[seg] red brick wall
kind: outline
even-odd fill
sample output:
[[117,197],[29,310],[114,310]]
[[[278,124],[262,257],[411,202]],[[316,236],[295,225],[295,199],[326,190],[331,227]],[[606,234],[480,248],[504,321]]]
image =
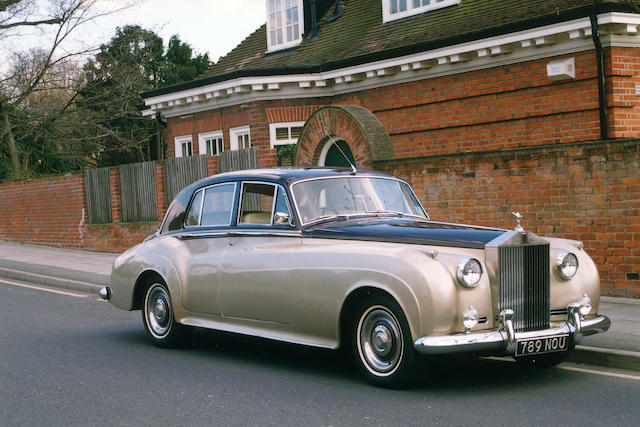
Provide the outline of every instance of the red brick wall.
[[[110,169],[110,177],[112,212],[112,224],[88,224],[84,173],[69,174],[25,181],[0,183],[0,227],[0,240],[18,241],[24,243],[112,252],[121,252],[139,243],[158,226],[165,214],[168,207],[166,196],[163,162],[156,162],[156,189],[158,213],[158,221],[142,223],[125,223],[121,221],[118,168]],[[218,157],[208,157],[208,174],[218,173]]]
[[429,212],[432,219],[511,228],[515,225],[511,212],[518,211],[524,215],[524,227],[536,234],[580,240],[598,265],[604,293],[617,296],[640,297],[640,169],[640,140],[599,142],[492,153],[471,153],[392,161],[375,164],[377,168],[406,179],[412,186]]

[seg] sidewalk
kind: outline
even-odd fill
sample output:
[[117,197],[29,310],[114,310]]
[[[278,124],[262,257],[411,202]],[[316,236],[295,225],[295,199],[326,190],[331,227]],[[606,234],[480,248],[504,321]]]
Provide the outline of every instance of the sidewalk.
[[[100,288],[108,283],[112,264],[118,255],[114,254],[26,245],[0,241],[0,278],[21,280],[53,287],[98,294]],[[608,297],[602,297],[599,312],[611,318],[612,326],[608,332],[586,337],[570,357],[572,361],[640,371],[640,300]]]

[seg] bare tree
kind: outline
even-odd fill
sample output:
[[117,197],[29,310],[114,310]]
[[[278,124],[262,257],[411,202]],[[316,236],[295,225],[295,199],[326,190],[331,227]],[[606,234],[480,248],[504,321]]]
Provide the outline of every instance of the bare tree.
[[[12,51],[5,57],[11,57],[10,66],[7,70],[0,70],[0,144],[4,143],[11,161],[11,176],[18,179],[28,177],[30,173],[30,156],[42,141],[36,134],[32,134],[29,141],[16,141],[16,130],[21,127],[35,130],[44,129],[55,120],[59,119],[69,111],[77,94],[73,73],[68,73],[75,62],[75,58],[83,58],[94,49],[83,47],[70,47],[64,45],[79,28],[99,17],[114,11],[105,11],[98,7],[99,0],[0,0],[0,39],[12,36],[18,38],[22,37],[20,31],[26,28],[37,28],[42,30],[41,46],[38,50]],[[33,120],[37,115],[39,126],[33,126]],[[44,115],[34,114],[45,111]]]

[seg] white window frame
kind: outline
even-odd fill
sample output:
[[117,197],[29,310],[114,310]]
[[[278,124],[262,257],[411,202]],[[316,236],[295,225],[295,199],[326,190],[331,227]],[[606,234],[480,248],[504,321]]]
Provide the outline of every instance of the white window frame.
[[301,43],[304,29],[304,15],[303,0],[290,0],[294,6],[296,6],[298,10],[298,29],[297,38],[291,41],[287,41],[286,5],[287,0],[279,0],[281,8],[278,14],[282,24],[280,28],[282,31],[283,42],[279,44],[272,44],[271,33],[272,29],[271,24],[270,3],[277,0],[265,0],[267,19],[267,51],[269,52],[276,51],[296,46]]
[[[391,21],[404,18],[410,16],[420,14],[429,11],[460,4],[462,0],[430,0],[429,5],[421,5],[415,8],[413,4],[414,0],[407,0],[407,10],[398,12],[391,14],[391,8],[392,2],[398,2],[401,0],[382,0],[383,20],[384,23]],[[420,0],[421,4],[422,0]]]
[[183,156],[182,148],[183,144],[191,144],[191,155],[193,155],[193,139],[192,135],[182,135],[184,136],[180,136],[174,137],[174,146],[175,156],[176,158],[180,157],[184,157]]
[[238,136],[247,135],[249,147],[241,147],[244,148],[249,148],[252,146],[251,142],[250,129],[250,125],[245,126],[237,127],[229,129],[230,137],[230,150],[237,150],[241,148],[238,142]]
[[[216,148],[219,149],[217,154],[210,154],[214,156],[218,155],[224,151],[224,141],[223,134],[222,130],[215,131],[202,133],[198,134],[199,151],[200,155],[208,154],[207,149],[207,141],[215,140]],[[220,145],[217,144],[220,140]]]
[[[272,149],[276,146],[283,145],[295,144],[299,141],[295,138],[291,138],[291,127],[303,127],[306,122],[302,121],[300,122],[290,122],[272,123],[269,125],[270,135],[270,145]],[[287,128],[288,132],[289,138],[285,140],[276,140],[276,128]]]

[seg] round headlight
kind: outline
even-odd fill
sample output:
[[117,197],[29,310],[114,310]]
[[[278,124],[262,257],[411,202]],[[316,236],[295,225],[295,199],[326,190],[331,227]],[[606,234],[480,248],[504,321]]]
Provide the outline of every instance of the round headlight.
[[476,286],[479,282],[482,275],[482,267],[480,263],[477,259],[469,257],[465,257],[459,262],[457,270],[457,278],[460,284],[465,287],[472,288]]
[[565,250],[561,253],[560,253],[556,259],[556,266],[560,277],[565,280],[568,280],[574,277],[578,269],[578,260],[575,254]]

